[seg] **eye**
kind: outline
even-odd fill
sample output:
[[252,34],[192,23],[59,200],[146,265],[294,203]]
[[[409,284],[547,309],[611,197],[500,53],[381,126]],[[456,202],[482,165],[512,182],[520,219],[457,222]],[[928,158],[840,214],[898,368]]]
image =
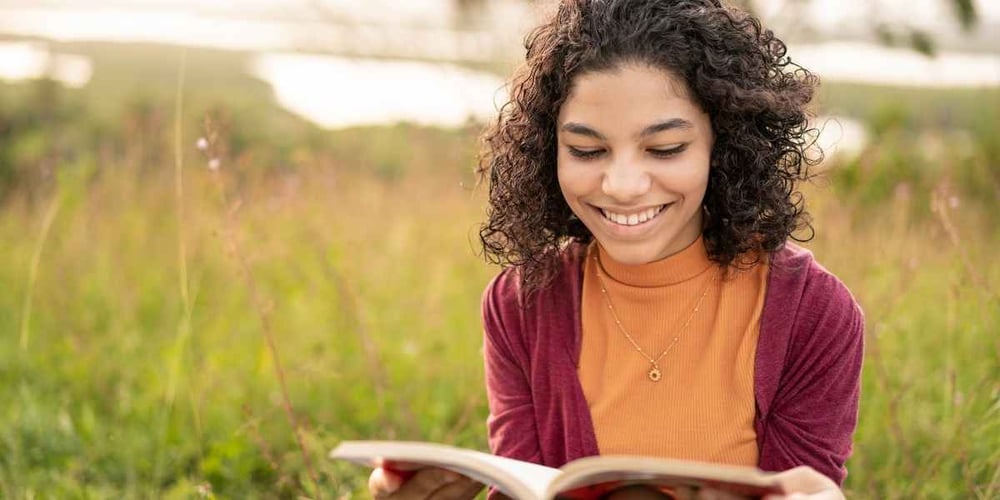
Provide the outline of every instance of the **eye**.
[[687,148],[688,144],[682,144],[675,147],[663,149],[654,148],[646,150],[652,155],[657,158],[669,158],[677,155],[683,152]]
[[594,159],[601,155],[606,151],[603,149],[580,149],[570,146],[568,150],[572,156],[585,160]]

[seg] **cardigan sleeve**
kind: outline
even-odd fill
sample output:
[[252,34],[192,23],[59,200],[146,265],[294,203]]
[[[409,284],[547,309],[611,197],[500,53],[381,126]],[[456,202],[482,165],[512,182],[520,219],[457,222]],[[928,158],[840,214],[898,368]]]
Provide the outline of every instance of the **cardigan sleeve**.
[[487,421],[490,449],[496,455],[536,463],[541,463],[541,456],[531,388],[529,381],[529,356],[522,330],[520,295],[517,274],[509,268],[496,277],[488,286],[483,294],[482,309],[484,328],[484,343],[483,347],[486,387],[488,396],[489,414]]
[[845,463],[852,450],[853,435],[857,422],[861,370],[863,355],[864,321],[862,311],[844,285],[831,274],[816,265],[811,271],[795,315],[794,324],[778,388],[765,421],[760,457],[760,467],[765,470],[779,471],[807,464],[841,485],[847,473]]

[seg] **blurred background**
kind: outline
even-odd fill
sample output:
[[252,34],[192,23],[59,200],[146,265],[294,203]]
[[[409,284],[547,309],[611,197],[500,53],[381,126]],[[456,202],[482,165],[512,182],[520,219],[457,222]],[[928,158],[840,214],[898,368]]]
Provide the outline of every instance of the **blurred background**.
[[[481,363],[480,293],[497,268],[486,264],[478,249],[478,226],[485,216],[485,188],[476,186],[477,137],[504,99],[504,79],[523,56],[523,36],[552,3],[521,0],[250,0],[219,2],[180,0],[0,0],[0,498],[351,498],[362,493],[368,471],[328,461],[325,454],[342,439],[417,439],[486,449],[485,400]],[[791,57],[824,80],[814,110],[826,154],[822,177],[804,187],[817,235],[805,245],[850,287],[866,311],[868,339],[860,421],[846,486],[849,498],[1000,498],[1000,225],[1000,3],[988,0],[759,0],[742,2],[789,44]]]

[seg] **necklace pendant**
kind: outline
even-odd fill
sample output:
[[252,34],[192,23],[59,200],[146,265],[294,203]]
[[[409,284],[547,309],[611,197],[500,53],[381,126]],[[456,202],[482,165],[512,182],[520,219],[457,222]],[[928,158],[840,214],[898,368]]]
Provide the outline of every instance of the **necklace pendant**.
[[648,373],[648,376],[651,381],[656,382],[660,380],[662,376],[662,375],[661,371],[656,367],[652,367]]

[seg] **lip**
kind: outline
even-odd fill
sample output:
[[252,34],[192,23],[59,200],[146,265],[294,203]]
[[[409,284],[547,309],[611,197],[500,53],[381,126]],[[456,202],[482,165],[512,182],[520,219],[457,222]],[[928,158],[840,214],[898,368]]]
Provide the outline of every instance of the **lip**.
[[[594,205],[589,205],[595,217],[599,219],[607,232],[618,237],[631,238],[641,237],[654,228],[662,218],[663,214],[669,210],[676,202],[664,203],[663,208],[652,218],[642,223],[631,226],[621,225],[611,221],[604,216],[601,208]],[[605,207],[607,210],[624,215],[629,215],[642,212],[658,205],[654,205],[637,210],[635,209],[620,211],[609,207]]]

